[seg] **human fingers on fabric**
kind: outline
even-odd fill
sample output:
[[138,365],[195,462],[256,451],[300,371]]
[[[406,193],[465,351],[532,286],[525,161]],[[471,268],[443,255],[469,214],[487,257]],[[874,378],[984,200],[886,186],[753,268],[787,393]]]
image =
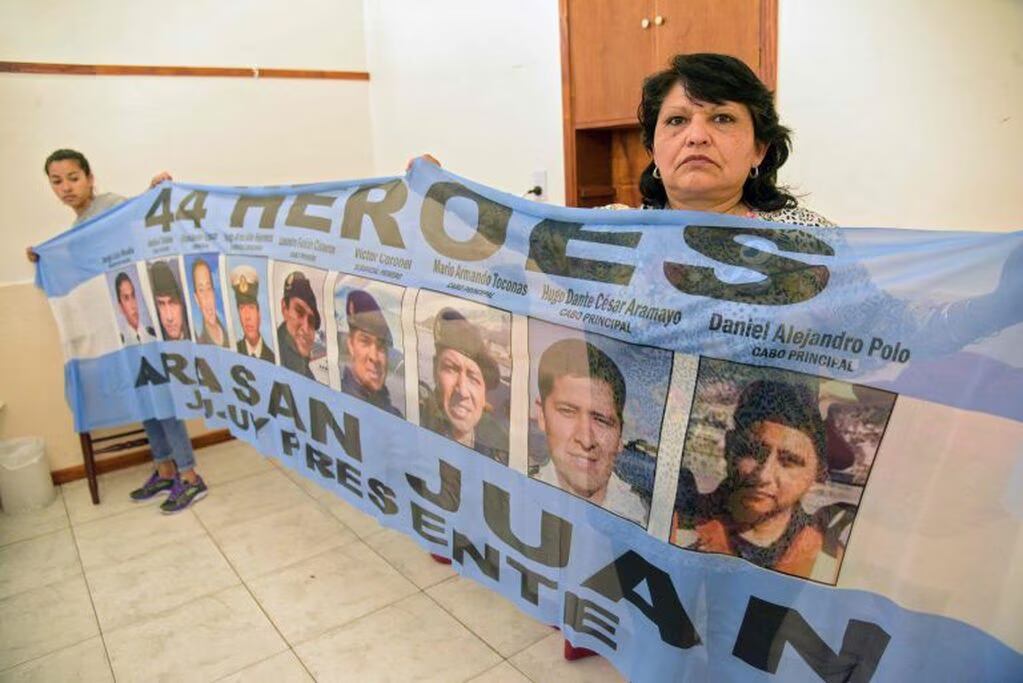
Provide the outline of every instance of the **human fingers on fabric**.
[[420,158],[439,167],[443,166],[440,161],[430,154],[426,153],[418,157],[414,157],[408,160],[405,171],[407,172],[410,170],[413,163],[416,159]]
[[35,263],[39,261],[39,255],[35,252],[33,248],[27,246],[26,251],[26,256],[29,262]]
[[152,178],[150,184],[150,188],[155,187],[161,183],[167,181],[172,181],[173,179],[170,173],[166,171],[161,171]]

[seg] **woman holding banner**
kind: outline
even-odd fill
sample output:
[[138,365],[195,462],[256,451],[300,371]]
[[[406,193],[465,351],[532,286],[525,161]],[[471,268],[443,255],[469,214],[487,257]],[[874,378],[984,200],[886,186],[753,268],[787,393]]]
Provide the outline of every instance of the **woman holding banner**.
[[[207,494],[207,486],[195,470],[195,459],[191,443],[184,422],[176,418],[143,420],[142,425],[146,432],[155,464],[154,470],[143,485],[129,494],[135,502],[148,500],[162,493],[168,493],[167,499],[159,506],[165,515],[180,512]],[[120,204],[126,198],[113,193],[96,194],[94,177],[87,159],[81,152],[60,148],[47,157],[44,168],[52,190],[59,200],[75,212],[76,218],[71,225],[78,225]],[[162,172],[151,179],[150,188],[172,179],[168,173]],[[30,261],[38,261],[38,255],[29,247],[27,254]],[[131,296],[135,298],[136,294],[132,288]]]
[[[777,183],[777,174],[791,152],[790,129],[780,124],[772,93],[746,64],[725,54],[678,54],[669,62],[669,67],[644,79],[638,114],[643,143],[652,158],[638,180],[644,208],[710,212],[792,225],[834,227],[830,220],[800,205],[795,197]],[[926,311],[911,311],[889,296],[878,296],[857,312],[880,327],[899,328],[905,323],[934,349],[948,354],[972,340],[993,333],[1005,325],[1000,312],[1013,305],[1004,294],[1015,290],[1009,282],[1023,257],[1023,253],[1014,253],[1004,267],[1000,283],[991,294],[958,301]],[[673,537],[680,533],[680,520],[693,512],[685,506],[675,512]],[[582,648],[573,648],[566,640],[565,655],[570,660],[592,653]],[[953,331],[969,329],[970,339],[959,339]],[[605,209],[628,209],[633,207],[615,203]],[[433,157],[426,155],[426,160],[437,163]]]

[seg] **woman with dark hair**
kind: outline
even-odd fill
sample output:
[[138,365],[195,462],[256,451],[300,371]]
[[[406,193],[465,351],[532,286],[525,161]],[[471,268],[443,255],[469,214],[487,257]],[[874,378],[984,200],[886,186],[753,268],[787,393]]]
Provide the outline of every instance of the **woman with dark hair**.
[[[207,488],[201,476],[196,472],[194,453],[184,422],[176,418],[143,420],[142,424],[146,432],[154,462],[154,469],[143,485],[130,493],[131,499],[138,502],[149,500],[160,494],[168,494],[161,506],[161,513],[170,514],[182,511],[207,494]],[[52,190],[59,200],[73,210],[76,216],[72,226],[78,225],[116,206],[126,199],[122,196],[112,193],[96,194],[95,181],[88,161],[82,153],[72,149],[58,149],[47,157],[44,163],[44,169]],[[170,174],[163,172],[153,177],[150,184],[151,189],[162,182],[172,180]],[[30,261],[37,262],[40,257],[30,247],[26,252]],[[162,263],[170,278],[170,270]]]
[[832,227],[830,220],[799,206],[794,196],[777,185],[777,173],[790,154],[789,129],[780,124],[772,94],[748,66],[736,58],[725,55],[704,53],[674,56],[668,68],[645,79],[638,114],[644,145],[653,157],[639,180],[645,208],[718,212],[784,223]]

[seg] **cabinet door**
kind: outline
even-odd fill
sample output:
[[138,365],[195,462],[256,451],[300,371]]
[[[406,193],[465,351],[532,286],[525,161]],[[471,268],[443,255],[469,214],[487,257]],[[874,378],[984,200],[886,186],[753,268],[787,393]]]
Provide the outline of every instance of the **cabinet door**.
[[767,85],[773,88],[773,74],[768,74],[761,58],[762,0],[655,0],[655,21],[656,61],[659,68],[663,68],[674,55],[680,53],[711,52],[728,54],[742,60],[763,79],[768,78]]
[[[635,123],[643,78],[653,70],[654,54],[653,0],[567,0],[573,124],[578,127]],[[645,29],[642,25],[644,18],[650,23]]]

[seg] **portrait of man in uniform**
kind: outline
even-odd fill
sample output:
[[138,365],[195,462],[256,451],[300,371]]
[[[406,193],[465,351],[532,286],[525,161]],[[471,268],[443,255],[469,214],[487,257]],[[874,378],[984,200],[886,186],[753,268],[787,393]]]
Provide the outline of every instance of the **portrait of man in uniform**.
[[345,304],[346,317],[349,330],[345,342],[348,358],[342,370],[341,389],[343,393],[353,396],[395,415],[401,416],[401,412],[393,405],[386,384],[389,367],[389,352],[394,342],[390,329],[377,301],[369,292],[361,289],[353,289],[348,292]]
[[120,335],[122,343],[126,345],[135,345],[157,340],[155,329],[150,325],[142,323],[139,302],[134,282],[127,272],[118,272],[115,278],[114,287],[118,308],[122,321],[122,331]]
[[278,343],[281,365],[310,379],[316,379],[310,368],[311,355],[317,333],[321,324],[321,317],[311,283],[302,271],[294,270],[285,278],[281,303],[281,321],[277,330]]
[[487,394],[498,386],[500,379],[498,365],[488,348],[480,329],[455,308],[445,307],[435,315],[433,327],[434,352],[433,359],[433,389],[421,402],[421,425],[443,435],[479,453],[504,464],[508,462],[508,429],[496,419],[487,401]]
[[191,340],[191,336],[184,299],[178,280],[167,261],[155,261],[149,268],[150,283],[156,307],[162,335],[165,341],[184,341]]
[[541,355],[537,371],[538,393],[535,406],[538,425],[545,436],[549,460],[532,476],[645,526],[649,515],[649,507],[645,500],[615,473],[615,463],[622,449],[623,417],[626,398],[626,384],[623,374],[612,358],[592,343],[575,337],[555,341]]
[[205,257],[199,256],[192,262],[191,271],[193,292],[200,314],[201,329],[197,336],[197,343],[229,348],[229,341],[227,332],[221,321],[218,312],[217,289],[214,283],[213,272]]
[[246,263],[233,268],[230,273],[231,286],[234,293],[240,331],[240,338],[235,346],[238,353],[273,363],[276,355],[263,338],[261,332],[261,316],[259,298],[260,279],[256,269]]

